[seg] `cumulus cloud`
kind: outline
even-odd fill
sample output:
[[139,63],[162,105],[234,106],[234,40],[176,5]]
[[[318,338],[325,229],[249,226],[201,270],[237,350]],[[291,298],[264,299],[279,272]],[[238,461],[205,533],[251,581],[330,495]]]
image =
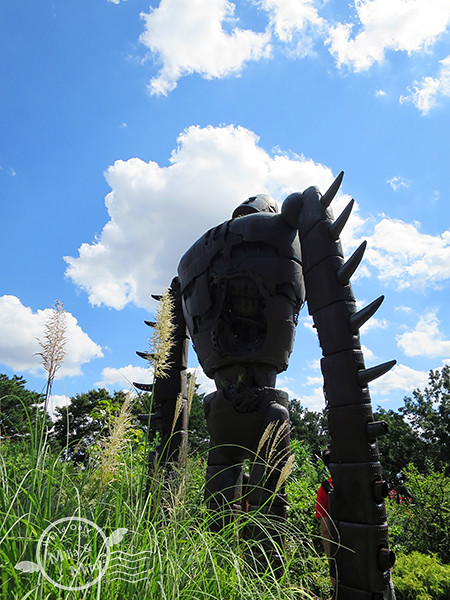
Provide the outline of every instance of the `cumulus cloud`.
[[313,0],[260,0],[255,3],[268,14],[270,26],[276,37],[281,41],[288,44],[295,43],[291,47],[293,51],[300,55],[306,55],[311,48],[312,41],[311,32],[314,29],[318,31],[324,28],[325,23],[324,19],[320,17],[316,8]]
[[[228,0],[193,0],[187,4],[184,0],[160,0],[158,6],[141,15],[145,27],[139,39],[154,62],[161,66],[158,74],[151,79],[148,88],[151,95],[166,95],[175,89],[180,78],[195,74],[207,79],[222,78],[240,74],[248,62],[271,58],[274,48],[299,58],[313,54],[315,43],[319,40],[325,44],[339,67],[346,65],[356,72],[365,70],[382,61],[388,51],[401,51],[410,54],[428,52],[432,45],[446,33],[450,24],[450,5],[447,0],[354,0],[354,12],[346,21],[333,24],[320,15],[322,4],[315,0],[251,0],[251,4],[265,14],[267,21],[264,32],[241,28],[235,12],[236,5]],[[450,96],[450,56],[441,61],[440,72],[437,77],[426,77],[420,82],[416,81],[406,95],[400,96],[400,102],[412,102],[424,115],[436,104],[438,97]],[[377,97],[386,96],[386,90],[380,89],[375,92]],[[108,0],[117,4],[121,0]]]
[[314,388],[310,394],[303,394],[292,396],[290,397],[298,398],[302,406],[306,408],[311,411],[318,412],[322,411],[325,407],[325,400],[323,390],[323,386]]
[[437,310],[430,310],[420,317],[418,322],[414,330],[396,336],[397,343],[407,357],[419,356],[440,357],[444,359],[450,358],[450,340],[445,340],[443,335],[439,328],[440,324],[437,315]]
[[206,376],[202,368],[200,366],[196,368],[189,368],[188,371],[189,372],[196,376],[195,377],[196,384],[198,385],[198,393],[206,395],[215,391],[216,391],[216,387],[214,381]]
[[[170,283],[181,257],[197,238],[210,228],[229,218],[234,208],[246,198],[257,193],[269,193],[279,201],[294,190],[302,190],[315,183],[325,191],[333,180],[332,170],[305,157],[281,152],[269,153],[262,148],[256,135],[243,127],[209,127],[190,127],[179,136],[177,148],[171,154],[169,167],[135,158],[126,161],[118,160],[104,174],[112,190],[105,199],[109,220],[96,240],[81,244],[78,257],[65,257],[67,264],[66,275],[88,293],[91,304],[121,309],[130,303],[147,308],[151,306],[150,293],[159,293]],[[381,281],[395,285],[399,289],[424,290],[428,287],[439,288],[450,276],[450,230],[434,235],[421,233],[419,223],[408,223],[385,216],[369,231],[370,221],[361,218],[356,204],[341,237],[346,256],[365,238],[368,242],[364,263],[357,271],[358,276],[370,276],[375,272]],[[333,210],[337,216],[348,201],[348,196],[340,194],[333,203]],[[381,325],[373,320],[369,326]]]
[[[71,398],[65,395],[51,395],[48,401],[47,410],[52,420],[56,419],[58,415],[57,416],[55,408],[61,408],[70,405],[71,401]],[[41,405],[44,406],[44,404]]]
[[133,382],[144,383],[151,383],[153,379],[152,369],[148,368],[130,365],[118,368],[107,367],[102,370],[100,378],[94,385],[99,387],[112,388],[117,385],[120,389],[131,390]]
[[172,152],[169,167],[162,167],[155,162],[145,162],[137,158],[116,162],[106,171],[106,178],[112,189],[105,201],[110,218],[97,240],[80,245],[78,257],[66,257],[67,266],[66,275],[87,292],[91,303],[121,309],[128,303],[149,308],[151,293],[160,293],[170,282],[181,256],[198,237],[212,227],[230,218],[233,209],[246,198],[259,193],[268,193],[281,201],[289,192],[303,190],[314,183],[325,191],[334,179],[330,169],[301,156],[281,154],[269,154],[259,146],[258,136],[245,128],[230,126],[217,128],[210,126],[205,128],[191,127],[179,136],[177,149]]
[[450,278],[450,229],[438,235],[423,234],[419,230],[419,223],[408,223],[398,220],[385,217],[376,224],[372,235],[368,237],[368,249],[365,256],[367,262],[378,269],[380,280],[393,283],[399,289],[418,289],[423,290],[428,287],[437,288]]
[[178,79],[183,76],[196,73],[207,79],[219,78],[239,73],[246,62],[252,60],[258,60],[270,53],[269,36],[267,32],[259,33],[232,26],[230,34],[224,28],[225,24],[231,27],[235,6],[227,0],[192,0],[188,3],[183,0],[161,0],[159,7],[140,15],[145,23],[145,30],[139,39],[162,64],[159,75],[151,80],[149,88],[150,94],[165,95],[176,87]]
[[437,77],[426,76],[419,82],[415,82],[412,89],[408,90],[408,95],[402,95],[399,103],[410,102],[423,114],[427,114],[437,104],[440,97],[450,97],[450,55],[440,61],[440,68]]
[[447,0],[355,0],[357,25],[351,22],[340,23],[330,28],[327,43],[339,66],[348,65],[356,71],[368,70],[375,62],[382,61],[387,50],[404,51],[410,54],[420,51],[426,51],[446,30],[450,23],[450,5]]
[[366,346],[362,344],[361,347],[361,349],[364,355],[364,357],[366,361],[369,360],[371,361],[375,359],[376,357],[374,353],[371,349]]
[[[118,368],[108,367],[103,369],[99,380],[94,385],[100,387],[111,389],[131,390],[133,382],[145,383],[149,384],[153,382],[153,370],[149,368],[134,366],[130,364],[126,366]],[[195,368],[188,368],[187,371],[195,376],[196,383],[198,386],[198,393],[203,394],[208,394],[216,391],[216,387],[214,381],[206,376],[202,368],[199,366]]]
[[[0,298],[0,362],[12,369],[19,372],[26,371],[36,374],[44,371],[40,366],[40,357],[36,355],[42,350],[36,339],[44,339],[45,331],[45,323],[48,318],[51,309],[38,310],[35,314],[30,307],[25,307],[17,297],[10,295],[5,295]],[[82,373],[81,366],[95,358],[103,356],[101,347],[92,341],[78,324],[76,319],[71,313],[66,312],[66,356],[61,368],[57,373],[56,378],[79,375]]]
[[378,379],[370,383],[371,394],[377,396],[396,391],[404,392],[406,394],[417,388],[422,388],[427,384],[429,372],[416,370],[402,364],[396,364],[390,371]]

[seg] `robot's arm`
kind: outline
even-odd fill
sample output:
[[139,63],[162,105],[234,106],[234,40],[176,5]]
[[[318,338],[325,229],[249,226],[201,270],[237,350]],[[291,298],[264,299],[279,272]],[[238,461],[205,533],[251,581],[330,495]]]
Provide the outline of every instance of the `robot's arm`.
[[357,311],[350,279],[362,259],[366,245],[365,241],[345,262],[339,237],[352,210],[353,200],[335,221],[329,206],[337,192],[343,177],[342,172],[323,197],[317,188],[311,187],[302,194],[291,194],[283,203],[282,214],[289,226],[298,228],[302,251],[302,260],[308,308],[318,333],[323,355],[321,363],[331,439],[330,469],[334,487],[330,500],[330,512],[337,525],[339,547],[336,556],[337,578],[340,584],[339,592],[344,600],[350,598],[357,600],[374,597],[386,587],[393,556],[389,550],[384,499],[388,489],[382,478],[376,437],[387,431],[385,422],[375,422],[373,418],[368,383],[388,371],[396,362],[391,361],[369,369],[365,368],[358,330],[376,311],[383,300],[382,296],[360,311]]

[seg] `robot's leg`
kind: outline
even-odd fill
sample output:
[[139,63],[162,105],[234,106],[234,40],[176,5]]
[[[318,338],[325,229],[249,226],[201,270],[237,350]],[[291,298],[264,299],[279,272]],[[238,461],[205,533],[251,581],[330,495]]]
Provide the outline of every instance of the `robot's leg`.
[[205,500],[208,508],[211,514],[211,529],[214,531],[220,531],[235,519],[235,518],[241,511],[243,472],[242,462],[243,458],[236,453],[236,448],[214,447],[214,440],[212,440],[208,458],[208,462],[205,486]]
[[[284,573],[282,556],[284,548],[287,512],[287,499],[284,482],[286,475],[285,465],[289,457],[289,414],[285,407],[276,403],[271,403],[267,409],[261,447],[257,448],[251,467],[246,498],[248,505],[248,519],[245,531],[245,536],[247,540],[254,542],[253,553],[257,567],[266,570],[269,566],[278,578]],[[271,434],[264,440],[267,433]]]
[[213,528],[217,531],[232,521],[234,516],[241,511],[242,499],[243,461],[249,455],[248,447],[253,447],[256,436],[253,431],[260,429],[262,419],[259,413],[244,415],[237,413],[230,402],[225,396],[223,391],[219,390],[207,396],[204,400],[205,415],[211,440],[208,456],[208,463],[205,488],[205,500],[214,518]]

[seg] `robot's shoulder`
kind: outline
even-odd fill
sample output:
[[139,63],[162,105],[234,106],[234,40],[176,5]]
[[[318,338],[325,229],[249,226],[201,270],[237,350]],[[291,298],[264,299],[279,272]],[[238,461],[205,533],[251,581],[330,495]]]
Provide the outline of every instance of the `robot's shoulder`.
[[[229,228],[231,221],[227,221],[209,230],[198,239],[186,252],[181,259],[178,268],[178,274],[183,288],[187,283],[207,270],[208,266],[216,255],[224,251],[225,247],[228,242],[230,234]],[[238,244],[239,239],[235,240]]]
[[288,226],[285,220],[281,214],[265,213],[255,213],[231,221],[229,228],[231,233],[241,237],[243,242],[255,244],[262,244],[273,247],[278,254],[296,259],[301,261],[301,255],[300,244],[297,231]]
[[196,241],[183,256],[179,264],[178,273],[183,289],[191,281],[206,271],[214,258],[220,254],[227,254],[232,251],[233,247],[241,244],[262,245],[273,248],[273,253],[301,262],[301,250],[297,232],[288,226],[280,214],[269,213],[255,213],[227,221],[209,230]]

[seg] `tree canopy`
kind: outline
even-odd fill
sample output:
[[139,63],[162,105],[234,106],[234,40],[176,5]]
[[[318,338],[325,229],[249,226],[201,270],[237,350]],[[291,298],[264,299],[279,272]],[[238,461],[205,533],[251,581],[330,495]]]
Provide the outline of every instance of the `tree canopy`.
[[[107,389],[101,388],[92,390],[72,397],[69,405],[55,409],[57,414],[52,433],[52,439],[60,445],[66,456],[75,462],[85,462],[89,455],[89,450],[97,441],[100,435],[106,435],[109,417],[119,411],[125,399],[125,391],[116,391],[111,395]],[[136,398],[132,405],[132,413],[135,415],[146,412],[147,394],[142,394]],[[135,427],[142,427],[136,419]]]
[[30,428],[35,422],[37,416],[40,420],[44,418],[43,404],[45,399],[44,395],[26,389],[26,381],[22,376],[14,375],[10,378],[5,374],[0,374],[0,437],[10,437],[26,434],[30,432]]
[[428,385],[423,391],[416,389],[411,396],[404,397],[404,406],[400,408],[400,412],[410,424],[412,430],[417,438],[421,443],[425,453],[425,466],[432,470],[439,471],[444,470],[446,474],[450,475],[450,365],[445,365],[442,370],[432,370],[429,375]]

